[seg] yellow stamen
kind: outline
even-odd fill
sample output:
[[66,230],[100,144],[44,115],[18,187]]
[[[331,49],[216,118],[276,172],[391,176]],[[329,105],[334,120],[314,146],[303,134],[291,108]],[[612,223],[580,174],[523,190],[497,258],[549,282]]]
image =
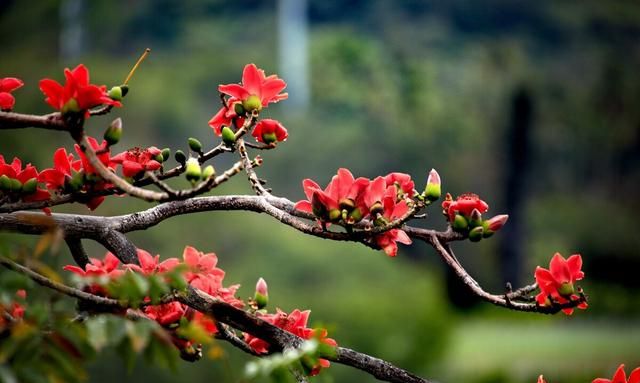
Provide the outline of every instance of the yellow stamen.
[[146,48],[142,55],[139,58],[127,76],[123,84],[123,85],[127,85],[130,79],[131,78],[138,67],[146,57],[147,57],[151,50],[150,48]]

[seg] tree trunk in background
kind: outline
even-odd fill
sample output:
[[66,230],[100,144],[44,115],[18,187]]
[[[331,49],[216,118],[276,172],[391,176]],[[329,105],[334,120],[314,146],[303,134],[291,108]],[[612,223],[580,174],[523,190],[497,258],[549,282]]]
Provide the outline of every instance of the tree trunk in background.
[[59,40],[59,57],[64,65],[75,65],[74,63],[82,53],[84,49],[84,29],[82,21],[85,5],[84,0],[62,0],[59,13],[61,29]]
[[511,282],[513,286],[519,286],[522,267],[522,247],[526,242],[523,216],[527,194],[525,188],[530,170],[531,152],[531,137],[533,126],[534,104],[533,97],[529,89],[524,86],[520,86],[514,90],[511,100],[509,126],[507,127],[505,141],[507,157],[505,168],[504,210],[510,215],[508,222],[497,237],[500,238],[499,251],[502,275],[504,282]]
[[281,78],[287,79],[287,90],[290,96],[287,102],[283,107],[293,110],[302,111],[308,106],[310,96],[308,54],[308,27],[307,0],[278,0],[278,9],[279,47],[279,73]]

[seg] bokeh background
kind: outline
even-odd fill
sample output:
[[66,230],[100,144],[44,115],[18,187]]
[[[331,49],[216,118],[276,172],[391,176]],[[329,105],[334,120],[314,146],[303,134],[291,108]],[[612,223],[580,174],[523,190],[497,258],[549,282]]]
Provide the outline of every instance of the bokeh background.
[[[384,358],[415,373],[444,382],[533,382],[541,372],[552,382],[582,382],[612,375],[619,363],[640,366],[639,234],[638,229],[640,162],[640,2],[629,1],[387,0],[269,0],[194,0],[0,1],[0,76],[20,76],[27,85],[16,92],[16,112],[50,113],[36,84],[44,76],[62,80],[62,69],[84,63],[91,69],[92,83],[119,85],[143,49],[150,46],[153,52],[134,77],[124,107],[111,114],[124,118],[125,137],[119,148],[150,145],[186,149],[186,137],[197,137],[209,148],[219,141],[206,123],[219,107],[217,84],[239,82],[243,66],[251,61],[289,81],[290,100],[264,110],[263,115],[283,121],[291,137],[275,151],[262,153],[266,164],[259,170],[276,194],[296,201],[303,198],[300,180],[309,177],[324,185],[339,167],[348,167],[356,175],[372,177],[392,171],[408,172],[421,188],[431,167],[439,170],[445,190],[455,195],[472,190],[486,199],[493,213],[509,213],[512,217],[503,232],[478,244],[455,244],[460,260],[487,289],[501,293],[507,280],[519,285],[532,282],[535,265],[546,266],[554,252],[583,254],[590,307],[570,317],[512,313],[475,300],[443,267],[433,250],[421,243],[402,247],[394,260],[362,246],[313,239],[260,214],[221,212],[175,218],[149,230],[130,235],[138,246],[165,257],[179,256],[186,243],[218,254],[228,284],[243,283],[240,296],[248,298],[259,275],[268,280],[272,302],[283,309],[312,308],[312,323],[328,327],[340,344]],[[111,351],[92,364],[89,382],[240,382],[247,356],[226,346],[222,359],[181,364],[175,373],[141,363],[130,373]],[[69,138],[59,133],[35,130],[1,133],[0,152],[10,158],[16,155],[41,167],[50,167],[54,148],[72,146]],[[336,364],[317,378],[317,382],[372,382],[372,377]],[[132,199],[111,198],[95,214],[115,215],[149,207]],[[2,234],[0,242],[5,249],[33,246],[35,238]],[[214,193],[251,193],[244,177],[239,176]],[[89,119],[89,131],[100,137],[110,117]],[[424,225],[443,228],[444,222],[435,206]],[[64,250],[49,260],[57,267],[70,261]],[[235,160],[230,156],[213,162],[221,170]],[[81,205],[54,210],[87,212]],[[88,244],[93,255],[102,256],[104,249]]]

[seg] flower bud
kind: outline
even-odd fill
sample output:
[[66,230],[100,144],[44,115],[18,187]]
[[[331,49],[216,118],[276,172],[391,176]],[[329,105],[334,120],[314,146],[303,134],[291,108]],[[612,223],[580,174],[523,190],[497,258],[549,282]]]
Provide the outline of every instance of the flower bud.
[[0,178],[0,190],[7,191],[9,191],[11,186],[11,182],[9,177],[6,175],[1,175]]
[[10,179],[10,191],[15,192],[20,192],[22,189],[22,184],[19,180],[15,179]]
[[470,215],[469,220],[469,224],[471,227],[475,227],[482,226],[482,217],[480,211],[477,209],[473,209]]
[[508,215],[499,215],[493,217],[486,221],[484,221],[488,223],[488,229],[491,231],[495,232],[501,229],[507,221],[509,217]]
[[441,194],[441,182],[440,177],[436,170],[432,169],[429,174],[427,181],[427,184],[425,188],[424,194],[427,199],[432,202],[440,198]]
[[171,149],[169,148],[164,148],[161,152],[162,157],[162,161],[160,162],[166,162],[170,157],[171,153]]
[[222,127],[221,133],[223,142],[228,146],[231,147],[233,146],[236,140],[235,133],[229,127],[225,126],[226,127]]
[[257,95],[252,95],[247,98],[247,99],[243,100],[242,105],[244,109],[248,112],[253,112],[254,110],[259,112],[262,108],[262,104],[260,99]]
[[181,150],[176,150],[175,154],[174,155],[175,160],[182,165],[184,165],[186,161],[186,157],[183,151]]
[[194,183],[200,180],[202,174],[201,167],[197,159],[192,157],[187,160],[186,165],[186,169],[185,173],[186,177],[190,182]]
[[361,221],[364,217],[363,213],[361,212],[360,208],[354,208],[348,215],[348,220],[347,218],[348,223],[352,224]]
[[21,192],[26,195],[28,195],[32,194],[36,192],[38,181],[35,177],[28,180],[23,184]]
[[188,144],[191,150],[199,154],[202,154],[202,145],[200,141],[195,138],[191,137],[189,138],[188,139]]
[[65,179],[65,187],[71,191],[71,192],[75,192],[79,191],[82,187],[84,183],[84,173],[82,172],[75,172],[72,177],[69,177]]
[[263,142],[266,144],[270,144],[276,142],[277,142],[277,138],[276,134],[272,132],[273,133],[263,133],[262,136]]
[[566,298],[571,296],[575,291],[573,284],[568,282],[564,282],[566,283],[561,284],[559,288],[558,289],[558,293],[562,296]]
[[122,122],[121,118],[117,118],[112,121],[108,128],[106,130],[104,134],[104,138],[108,145],[111,146],[117,144],[121,138],[122,134]]
[[481,240],[483,235],[483,230],[482,226],[478,226],[472,229],[471,229],[468,235],[470,241],[475,242],[477,242]]
[[463,232],[461,231],[466,231],[468,228],[468,222],[466,218],[459,214],[456,214],[452,223],[452,228],[456,231]]
[[122,87],[118,86],[114,86],[109,90],[108,95],[110,98],[116,101],[121,101],[124,95],[123,96],[123,91]]
[[202,175],[202,179],[205,180],[211,178],[209,177],[215,176],[215,170],[213,166],[211,165],[207,165],[203,170]]
[[339,222],[342,217],[342,212],[338,209],[331,209],[329,212],[329,220],[332,222]]
[[240,102],[234,104],[234,112],[239,116],[244,116],[246,111],[245,110],[242,104],[242,103],[238,103]]
[[261,309],[267,306],[268,302],[268,287],[266,282],[263,278],[259,278],[257,283],[255,292],[254,299],[258,308]]

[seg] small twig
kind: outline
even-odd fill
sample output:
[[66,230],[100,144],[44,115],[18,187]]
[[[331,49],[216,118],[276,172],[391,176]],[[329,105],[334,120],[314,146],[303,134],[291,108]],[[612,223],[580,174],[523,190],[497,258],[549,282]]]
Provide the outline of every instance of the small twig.
[[89,258],[82,244],[81,239],[70,237],[66,237],[65,241],[69,249],[74,260],[77,265],[83,268],[89,263]]
[[265,144],[254,144],[249,142],[245,142],[246,147],[247,147],[260,150],[269,150],[273,149],[277,147],[275,143]]
[[262,355],[256,352],[245,342],[240,338],[234,334],[222,323],[215,321],[215,324],[218,331],[215,335],[216,338],[222,340],[227,341],[235,347],[251,355],[261,357]]

